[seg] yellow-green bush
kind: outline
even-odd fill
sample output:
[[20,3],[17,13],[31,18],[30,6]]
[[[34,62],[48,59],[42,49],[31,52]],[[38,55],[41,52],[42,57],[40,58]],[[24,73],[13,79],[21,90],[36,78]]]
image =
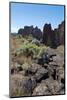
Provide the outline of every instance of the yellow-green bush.
[[32,56],[30,57],[34,58],[39,56],[47,50],[47,47],[45,46],[37,46],[36,44],[30,43],[26,43],[28,44],[25,44],[21,46],[20,47],[17,51],[18,54],[24,55],[28,57],[28,56]]

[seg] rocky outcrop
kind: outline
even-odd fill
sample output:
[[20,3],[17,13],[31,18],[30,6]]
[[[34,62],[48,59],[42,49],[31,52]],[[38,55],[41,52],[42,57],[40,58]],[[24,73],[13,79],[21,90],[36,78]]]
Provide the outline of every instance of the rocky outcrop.
[[64,41],[65,31],[64,29],[66,27],[64,26],[65,24],[64,20],[62,23],[58,25],[58,28],[54,30],[54,32],[56,35],[56,36],[57,45],[64,45],[64,44],[65,39]]
[[39,68],[36,74],[35,73],[35,78],[37,82],[39,82],[43,79],[45,79],[49,77],[48,74],[48,70],[44,68],[40,68],[40,70]]
[[40,29],[36,26],[35,28],[32,26],[24,26],[24,29],[22,29],[22,28],[18,30],[18,34],[21,34],[23,36],[27,35],[31,35],[35,38],[39,40],[42,38],[42,33]]
[[33,91],[32,96],[33,96],[37,95],[35,96],[41,95],[45,95],[43,96],[47,95],[51,95],[50,90],[49,92],[48,88],[45,83],[41,83],[37,85],[37,86]]
[[42,33],[40,29],[36,26],[33,30],[32,34],[34,38],[38,39],[39,41],[42,37]]
[[51,45],[51,37],[52,31],[51,24],[45,24],[43,28],[43,43],[45,43],[45,45]]
[[43,30],[43,42],[44,44],[53,48],[55,48],[60,45],[64,45],[64,33],[65,35],[64,30],[64,21],[60,24],[59,24],[57,29],[52,30],[51,24],[45,24]]
[[56,43],[54,31],[52,29],[51,24],[45,24],[43,30],[43,43],[48,46],[55,48],[56,47]]
[[48,24],[46,23],[43,28],[43,35],[40,29],[36,26],[35,28],[32,26],[24,26],[23,30],[22,28],[18,30],[18,34],[21,34],[22,36],[29,35],[31,34],[33,37],[39,40],[41,40],[41,42],[48,46],[53,47],[51,48],[55,48],[60,45],[64,45],[64,36],[65,32],[64,34],[64,28],[65,22],[63,21],[62,23],[58,25],[58,28],[53,30],[51,26],[51,24]]
[[[62,90],[61,89],[63,90],[64,85],[61,83],[60,83],[57,81],[50,78],[49,78],[45,80],[41,80],[43,81],[39,84],[38,85],[34,90],[32,95],[34,96],[35,95],[51,95],[60,94],[58,93]],[[64,93],[64,92],[63,91],[63,93]]]

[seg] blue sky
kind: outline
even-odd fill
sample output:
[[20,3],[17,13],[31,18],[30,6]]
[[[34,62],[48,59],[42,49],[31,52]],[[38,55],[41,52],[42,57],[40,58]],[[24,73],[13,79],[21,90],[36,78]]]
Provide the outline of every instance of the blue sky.
[[64,6],[60,6],[50,5],[42,5],[30,4],[16,3],[11,3],[11,32],[17,32],[19,28],[23,28],[25,25],[29,25],[27,26],[33,25],[34,27],[37,26],[42,30],[43,30],[43,27],[45,23],[51,23],[53,29],[58,27],[58,23],[59,25],[64,19]]

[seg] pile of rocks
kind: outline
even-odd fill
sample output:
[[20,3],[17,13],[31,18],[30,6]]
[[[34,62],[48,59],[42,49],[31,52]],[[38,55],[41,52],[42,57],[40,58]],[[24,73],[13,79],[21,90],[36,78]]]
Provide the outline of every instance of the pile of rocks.
[[[59,55],[55,54],[49,55],[47,52],[46,54],[42,54],[44,55],[42,56],[38,59],[38,63],[33,63],[28,67],[26,64],[26,68],[25,70],[23,65],[15,68],[13,69],[12,67],[11,72],[11,91],[13,95],[11,96],[28,96],[43,95],[53,95],[60,94],[64,94],[65,90],[65,86],[64,71],[64,66],[61,66],[61,63],[60,65],[56,62],[57,60],[57,56]],[[14,92],[18,91],[17,92],[17,93]]]

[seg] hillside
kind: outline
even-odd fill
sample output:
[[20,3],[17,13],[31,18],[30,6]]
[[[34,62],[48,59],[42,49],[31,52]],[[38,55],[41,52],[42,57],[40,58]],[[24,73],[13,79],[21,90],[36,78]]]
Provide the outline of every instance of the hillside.
[[11,97],[20,96],[27,96],[44,95],[49,95],[64,94],[65,90],[65,85],[64,72],[64,45],[61,45],[56,48],[57,49],[50,48],[50,47],[45,45],[45,44],[40,42],[39,40],[35,38],[31,35],[21,36],[23,35],[17,34],[15,35],[11,34],[10,42],[11,44],[11,59],[10,64],[11,62],[10,71],[10,78],[11,84],[10,91]]

